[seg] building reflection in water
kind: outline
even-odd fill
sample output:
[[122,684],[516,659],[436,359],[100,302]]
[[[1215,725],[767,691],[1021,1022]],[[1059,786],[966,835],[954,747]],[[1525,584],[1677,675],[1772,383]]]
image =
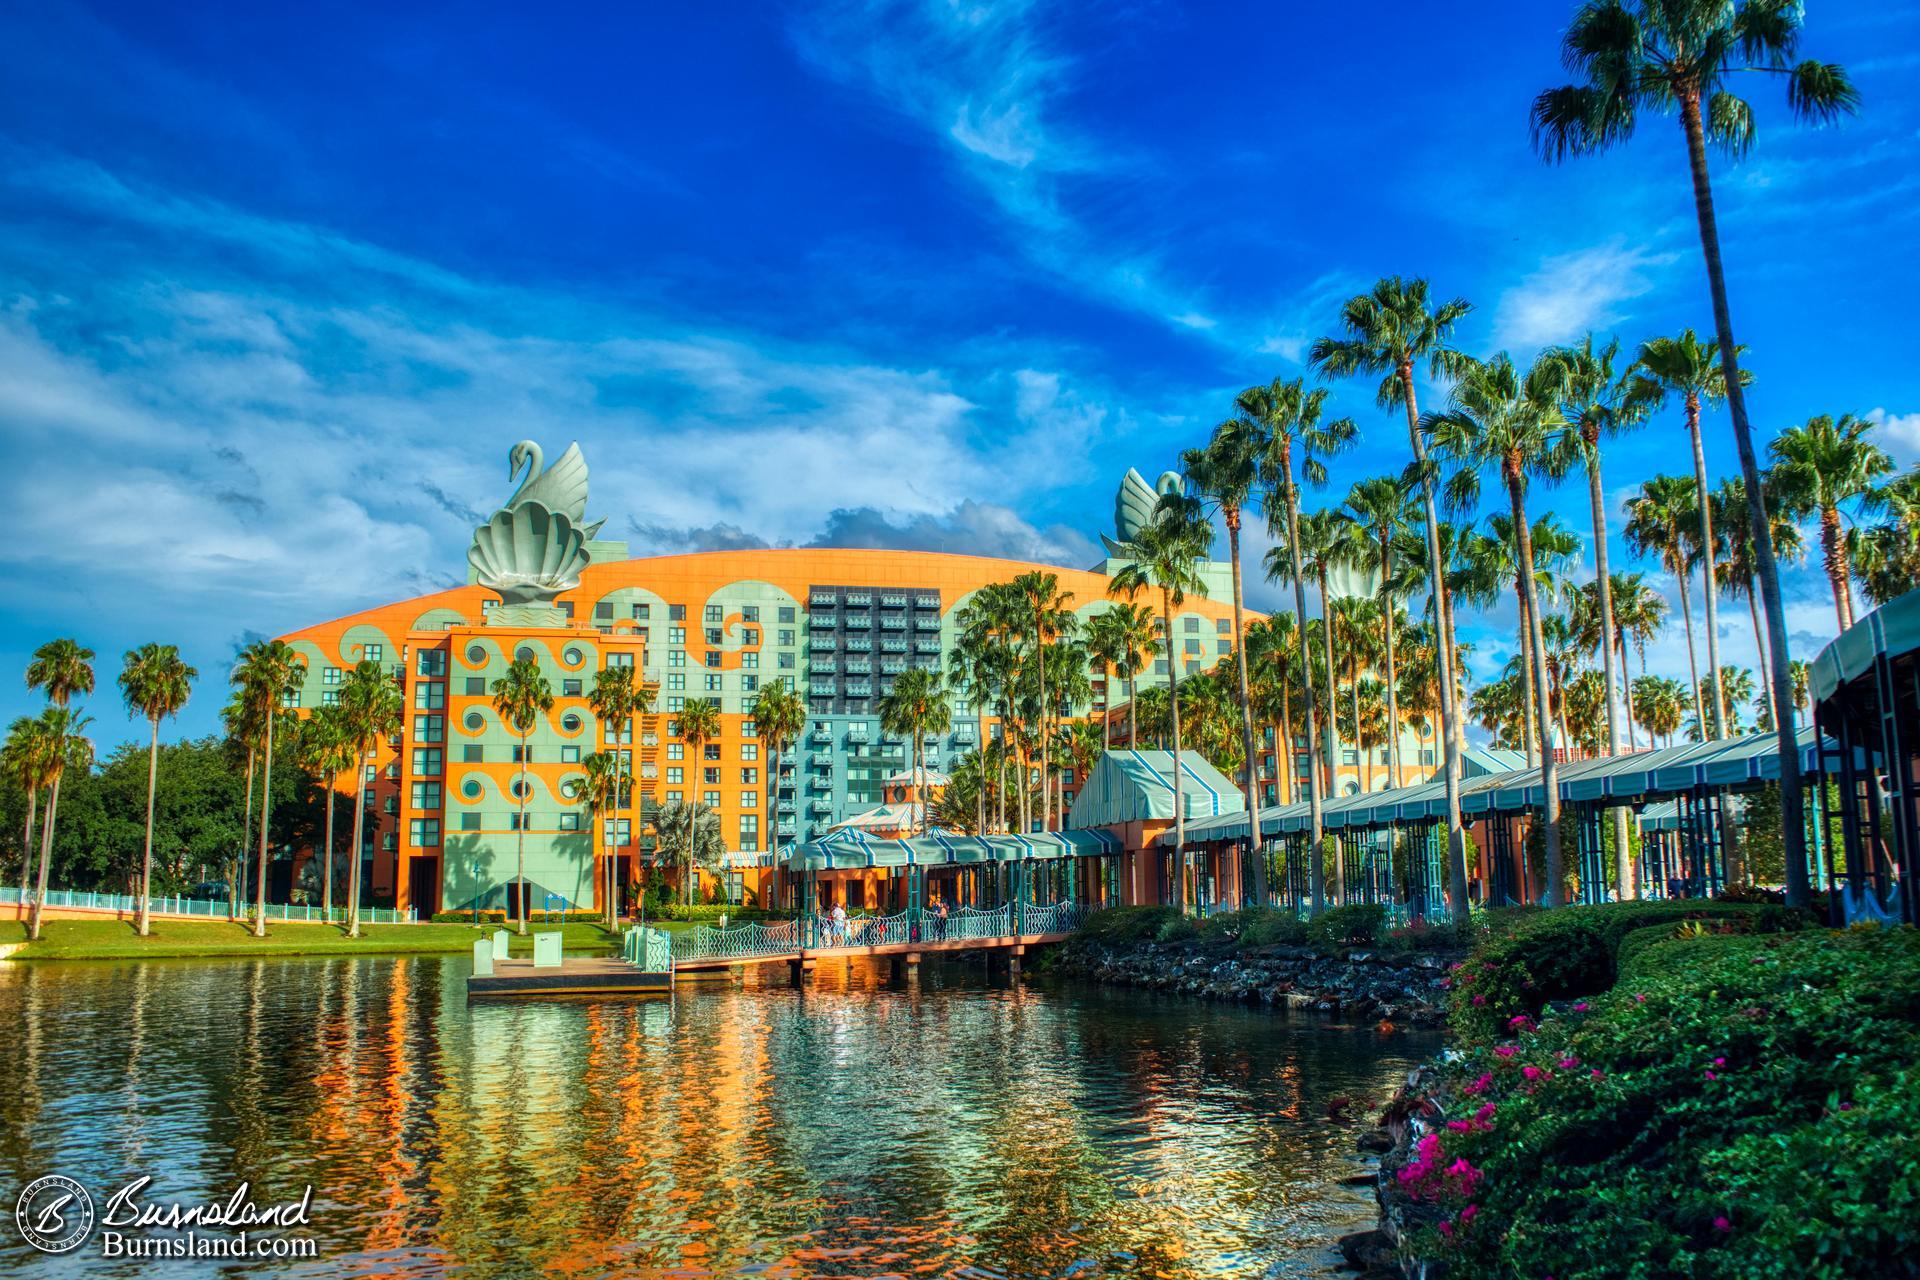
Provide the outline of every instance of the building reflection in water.
[[[1326,1119],[1333,1098],[1382,1096],[1434,1042],[1128,993],[993,987],[974,969],[930,969],[916,987],[890,988],[881,969],[828,966],[802,991],[757,976],[686,987],[670,999],[466,1003],[464,958],[380,957],[163,963],[0,965],[0,1164],[10,1185],[56,1170],[105,1188],[151,1173],[154,1197],[214,1198],[246,1178],[266,1196],[294,1196],[311,1181],[322,1257],[306,1274],[612,1274],[692,1280],[701,1276],[1259,1276],[1365,1218],[1367,1202],[1333,1183],[1352,1168],[1351,1131]],[[26,1260],[10,1237],[0,1244],[0,1273]]]

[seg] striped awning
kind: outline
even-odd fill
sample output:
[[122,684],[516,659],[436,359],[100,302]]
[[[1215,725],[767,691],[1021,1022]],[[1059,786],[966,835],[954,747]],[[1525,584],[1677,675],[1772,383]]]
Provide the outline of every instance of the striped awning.
[[877,839],[855,829],[842,829],[792,849],[783,860],[789,871],[813,871],[955,865],[1055,859],[1121,853],[1123,843],[1113,832],[1098,827],[1057,831],[973,836],[935,832],[908,839]]

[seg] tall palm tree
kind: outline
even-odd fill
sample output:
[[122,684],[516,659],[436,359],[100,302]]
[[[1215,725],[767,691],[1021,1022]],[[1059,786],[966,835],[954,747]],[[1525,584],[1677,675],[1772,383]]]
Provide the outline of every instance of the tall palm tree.
[[1637,494],[1627,499],[1624,510],[1628,520],[1623,531],[1629,546],[1642,556],[1654,556],[1675,579],[1686,639],[1695,715],[1704,724],[1705,718],[1694,642],[1688,584],[1690,570],[1687,549],[1690,528],[1699,526],[1693,510],[1701,499],[1695,483],[1688,478],[1660,475],[1644,480]]
[[[1711,504],[1703,499],[1711,491],[1700,427],[1702,404],[1716,404],[1726,398],[1722,372],[1711,348],[1699,342],[1690,328],[1675,338],[1655,338],[1641,345],[1636,366],[1641,372],[1634,378],[1634,393],[1652,409],[1661,406],[1670,394],[1681,397],[1693,455],[1697,501],[1694,512],[1698,528],[1694,543],[1701,564],[1709,670],[1718,670],[1717,588],[1713,554],[1716,542],[1713,530]],[[1724,723],[1725,709],[1716,705],[1716,723]],[[1749,383],[1752,375],[1743,372],[1740,376]]]
[[[593,833],[592,842],[597,863],[603,855],[608,868],[605,889],[609,895],[603,905],[603,915],[610,932],[616,927],[617,915],[612,894],[616,892],[617,856],[614,852],[618,813],[622,806],[623,772],[617,746],[612,752],[600,750],[589,753],[578,761],[583,774],[573,790],[572,801],[586,805]],[[631,673],[633,668],[621,668]]]
[[[1295,478],[1295,451],[1299,453],[1301,479],[1316,489],[1327,482],[1326,461],[1350,449],[1357,438],[1358,427],[1350,418],[1322,421],[1329,393],[1326,388],[1306,389],[1302,379],[1274,379],[1268,386],[1249,388],[1236,401],[1239,413],[1259,423],[1266,433],[1268,450],[1262,464],[1263,502],[1270,532],[1281,545],[1269,551],[1265,566],[1270,580],[1287,580],[1293,584],[1300,650],[1299,668],[1305,685],[1305,708],[1309,758],[1308,789],[1310,840],[1316,852],[1324,845],[1321,743],[1312,666],[1307,649],[1305,590],[1305,572],[1297,550],[1300,540],[1300,491]],[[1321,857],[1313,857],[1313,913],[1326,909]]]
[[[50,707],[65,711],[75,696],[92,694],[95,684],[92,663],[96,654],[70,638],[59,638],[42,644],[35,652],[25,673],[28,690],[44,689]],[[45,890],[45,872],[51,856],[60,780],[64,771],[65,747],[49,758],[47,808],[41,831],[41,896]],[[69,727],[61,730],[64,736],[78,731]],[[35,904],[36,938],[39,906]]]
[[266,937],[265,898],[271,807],[271,773],[276,739],[279,735],[283,708],[304,679],[305,663],[296,650],[285,641],[273,640],[254,643],[243,650],[231,676],[232,683],[253,709],[260,728],[263,755],[260,828],[256,874],[256,897],[253,936]]
[[975,791],[977,834],[987,833],[988,790],[993,789],[1000,793],[995,803],[1004,806],[1004,759],[995,762],[999,771],[999,787],[989,788],[985,778],[989,743],[988,712],[998,695],[1002,666],[1000,650],[993,632],[991,602],[977,595],[955,610],[954,623],[956,639],[947,664],[947,678],[952,691],[970,705],[975,716],[977,749],[981,754],[982,784]]
[[[1449,344],[1454,328],[1473,308],[1463,297],[1435,304],[1427,280],[1394,277],[1380,279],[1369,293],[1350,298],[1340,310],[1345,337],[1316,339],[1309,351],[1309,362],[1328,377],[1382,376],[1375,399],[1383,410],[1398,406],[1404,409],[1426,527],[1429,584],[1435,593],[1435,615],[1440,634],[1442,717],[1453,728],[1444,736],[1443,773],[1448,819],[1449,864],[1455,886],[1466,884],[1465,836],[1459,818],[1461,711],[1457,704],[1451,660],[1454,649],[1454,626],[1447,591],[1437,498],[1422,433],[1414,379],[1415,366],[1425,363],[1432,377],[1458,377],[1471,361]],[[1468,909],[1464,892],[1456,892],[1451,908],[1455,920],[1465,922]]]
[[1183,603],[1188,593],[1205,595],[1206,587],[1198,567],[1210,544],[1212,532],[1195,500],[1176,495],[1164,495],[1151,521],[1139,531],[1131,547],[1132,561],[1114,575],[1114,588],[1128,593],[1151,588],[1159,593],[1169,665],[1168,688],[1172,735],[1173,792],[1175,828],[1173,907],[1184,910],[1186,904],[1185,791],[1182,771],[1179,699],[1180,663],[1174,644],[1173,609]]
[[1866,598],[1877,606],[1907,593],[1920,578],[1920,465],[1875,490],[1871,503],[1881,516],[1874,526],[1848,534],[1848,556]]
[[244,753],[246,762],[242,825],[238,850],[232,864],[234,870],[228,882],[229,919],[237,919],[239,914],[239,895],[243,886],[249,862],[247,846],[252,827],[252,816],[258,750],[260,743],[260,717],[242,690],[234,689],[221,713],[229,749],[237,754]]
[[[679,733],[686,746],[689,759],[690,776],[705,767],[705,745],[722,732],[719,705],[714,699],[688,699],[679,715],[677,721]],[[696,886],[690,881],[683,886],[687,904],[693,903]],[[709,812],[713,811],[703,803],[700,807]]]
[[[1324,510],[1300,516],[1293,524],[1294,543],[1269,551],[1267,568],[1271,577],[1291,574],[1296,561],[1303,575],[1312,577],[1318,587],[1320,599],[1320,624],[1317,630],[1322,642],[1326,698],[1319,757],[1324,766],[1325,795],[1337,795],[1338,727],[1338,667],[1335,662],[1331,576],[1346,565],[1351,552],[1350,520],[1338,510]],[[1310,863],[1316,913],[1325,908],[1324,856],[1315,856]],[[1344,842],[1337,838],[1332,842],[1336,892],[1344,901],[1345,883]],[[1313,841],[1315,850],[1324,850],[1326,838]],[[1310,686],[1306,703],[1311,708],[1315,700]],[[1284,560],[1278,556],[1283,549],[1287,553]],[[1313,730],[1310,712],[1309,733]]]
[[1399,615],[1394,596],[1405,587],[1405,576],[1395,556],[1408,550],[1407,540],[1419,513],[1410,496],[1411,483],[1404,477],[1380,476],[1357,483],[1350,489],[1346,503],[1369,551],[1364,563],[1379,577],[1379,607],[1385,669],[1386,716],[1389,757],[1389,786],[1404,786],[1405,775],[1400,755],[1398,681],[1395,646]]
[[[1018,576],[1012,583],[1013,592],[1019,602],[1022,625],[1029,629],[1037,705],[1037,736],[1041,742],[1047,741],[1057,695],[1049,700],[1047,676],[1047,652],[1056,639],[1072,630],[1077,621],[1071,610],[1072,592],[1061,591],[1056,573],[1033,571]],[[1041,830],[1051,829],[1050,789],[1043,785],[1041,789]]]
[[157,782],[158,729],[161,719],[175,717],[187,702],[198,672],[181,658],[176,646],[149,643],[126,653],[118,682],[128,709],[148,720],[150,727],[149,774],[137,931],[141,937],[150,934],[151,898],[150,890],[155,796]]
[[1894,460],[1869,437],[1874,424],[1846,413],[1838,418],[1823,414],[1781,432],[1768,447],[1774,462],[1770,476],[1784,510],[1798,517],[1818,516],[1824,564],[1833,594],[1839,629],[1844,631],[1854,623],[1847,541],[1842,525],[1842,505],[1873,497],[1877,479],[1894,471]]
[[1455,468],[1448,482],[1449,503],[1464,510],[1476,501],[1482,470],[1494,470],[1506,490],[1519,549],[1522,601],[1532,642],[1536,705],[1540,723],[1547,882],[1544,905],[1557,905],[1562,901],[1564,868],[1559,827],[1560,810],[1555,755],[1546,737],[1551,722],[1530,525],[1525,511],[1529,481],[1536,476],[1551,480],[1563,475],[1575,460],[1558,406],[1562,389],[1561,371],[1551,360],[1541,360],[1523,375],[1504,352],[1490,360],[1467,367],[1454,385],[1447,410],[1425,416],[1420,426],[1432,437],[1436,451]]
[[525,876],[524,843],[527,822],[529,734],[554,705],[554,696],[550,683],[533,658],[516,658],[491,686],[492,707],[519,739],[519,771],[515,789],[517,802],[516,839],[517,933],[524,936],[528,931],[528,883]]
[[619,814],[630,806],[631,788],[626,780],[625,765],[631,754],[633,718],[651,711],[654,700],[654,688],[636,679],[635,669],[631,665],[608,666],[597,671],[587,701],[604,731],[615,743],[611,758],[614,774],[610,803],[612,837],[599,842],[606,846],[606,877],[604,883],[603,913],[609,932],[617,928]]
[[661,806],[655,819],[655,826],[664,844],[679,847],[682,867],[681,879],[687,904],[692,904],[697,867],[718,868],[725,848],[719,825],[719,814],[704,803],[670,800]]
[[22,839],[18,905],[24,909],[29,900],[30,869],[33,865],[33,846],[40,791],[50,784],[49,770],[55,750],[47,743],[43,722],[37,717],[21,716],[12,721],[4,746],[0,751],[0,770],[25,793],[28,804]]
[[[1491,572],[1497,580],[1511,585],[1515,599],[1521,600],[1519,633],[1522,677],[1527,694],[1525,706],[1529,745],[1537,741],[1533,711],[1535,689],[1533,677],[1531,616],[1524,602],[1525,592],[1521,581],[1522,563],[1519,540],[1510,515],[1494,513],[1486,518],[1490,539],[1469,543],[1469,553],[1482,558],[1475,577]],[[1562,594],[1580,550],[1579,538],[1550,513],[1534,521],[1531,528],[1533,579],[1535,591],[1543,605]],[[1533,744],[1526,747],[1529,767],[1538,767],[1538,751]]]
[[1128,729],[1128,748],[1137,746],[1138,717],[1132,714],[1132,706],[1138,699],[1138,679],[1165,650],[1156,631],[1154,616],[1148,607],[1131,601],[1119,601],[1103,616],[1111,618],[1120,657],[1115,666],[1115,674],[1126,681],[1130,706]]
[[1261,816],[1254,744],[1254,722],[1247,665],[1240,541],[1243,512],[1255,500],[1262,462],[1268,450],[1268,434],[1264,422],[1243,413],[1219,423],[1205,448],[1187,450],[1181,457],[1190,484],[1218,506],[1228,537],[1231,574],[1234,639],[1246,774],[1245,779],[1253,867],[1253,901],[1264,906],[1269,896],[1264,858],[1258,852],[1261,842]]
[[1647,730],[1651,738],[1664,739],[1669,746],[1682,721],[1682,708],[1686,695],[1678,681],[1662,676],[1644,675],[1633,680],[1635,714],[1641,726]]
[[1777,728],[1789,905],[1804,906],[1809,893],[1799,755],[1789,697],[1791,674],[1783,596],[1767,529],[1761,467],[1753,444],[1728,299],[1707,158],[1709,141],[1735,157],[1749,150],[1757,132],[1751,107],[1727,88],[1736,73],[1785,77],[1788,106],[1800,120],[1827,123],[1855,110],[1859,95],[1841,66],[1808,58],[1795,62],[1804,19],[1802,6],[1770,0],[1638,0],[1588,0],[1578,11],[1563,40],[1563,62],[1585,82],[1547,90],[1537,96],[1531,114],[1535,145],[1548,160],[1601,152],[1631,138],[1640,108],[1662,113],[1679,108],[1733,431],[1750,505],[1748,512],[1769,633],[1779,640],[1771,649],[1771,679],[1781,711]]
[[780,866],[778,820],[774,800],[779,786],[780,766],[806,725],[806,705],[782,680],[761,689],[749,709],[761,740],[768,754],[769,844],[775,867]]
[[927,772],[923,766],[924,740],[927,736],[945,734],[951,726],[951,708],[938,672],[916,667],[900,673],[877,705],[883,731],[908,737],[911,744],[909,756],[914,797],[913,831],[917,835],[924,830],[927,808]]
[[[1747,599],[1759,663],[1763,671],[1769,665],[1770,639],[1764,629],[1759,611],[1756,554],[1745,514],[1747,509],[1744,481],[1731,476],[1709,497],[1715,511],[1715,526],[1723,543],[1716,569],[1721,589]],[[1804,557],[1799,529],[1775,495],[1769,494],[1765,502],[1770,516],[1770,533],[1777,562],[1796,563]],[[1766,723],[1770,728],[1773,722],[1771,683],[1761,682],[1762,698],[1767,707]]]
[[[51,863],[52,843],[62,778],[69,769],[85,772],[93,766],[94,754],[91,742],[84,734],[92,719],[73,706],[55,704],[42,712],[38,741],[44,753],[42,764],[48,783],[49,798],[46,816],[42,829],[39,867],[33,905],[29,920],[29,941],[39,941]],[[91,674],[89,670],[85,688],[91,690]]]
[[1298,618],[1294,614],[1279,612],[1249,624],[1246,636],[1247,657],[1252,673],[1251,696],[1255,714],[1273,729],[1277,798],[1282,805],[1293,803],[1294,771],[1292,720],[1294,672],[1292,655],[1297,643]]
[[335,705],[318,708],[301,726],[299,744],[302,767],[320,780],[324,794],[325,813],[321,860],[322,874],[323,919],[331,920],[333,881],[337,853],[335,837],[335,811],[338,777],[356,764],[354,745],[342,707]]

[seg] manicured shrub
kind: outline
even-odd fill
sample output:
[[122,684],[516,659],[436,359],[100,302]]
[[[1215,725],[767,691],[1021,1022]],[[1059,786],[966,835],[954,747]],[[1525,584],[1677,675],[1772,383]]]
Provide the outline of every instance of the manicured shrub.
[[[570,923],[593,923],[603,919],[603,914],[590,908],[554,911],[534,910],[528,916],[529,922],[535,924]],[[473,924],[476,920],[476,913],[471,910],[463,911],[443,911],[433,914],[430,919],[434,923]],[[510,918],[504,910],[484,909],[477,913],[478,924],[501,926],[510,923]]]
[[648,903],[647,918],[655,920],[717,924],[720,917],[725,916],[729,924],[790,919],[796,914],[790,911],[775,911],[748,905],[717,903],[684,904],[676,903]]
[[1318,944],[1329,949],[1353,946],[1371,946],[1377,942],[1386,926],[1388,912],[1384,906],[1376,904],[1350,904],[1331,908],[1308,923],[1310,937]]
[[1077,936],[1091,941],[1118,944],[1136,943],[1158,939],[1164,926],[1170,921],[1178,919],[1179,913],[1169,906],[1132,906],[1113,908],[1091,914],[1081,926]]
[[1649,930],[1679,931],[1679,920],[1628,930],[1634,945],[1630,974],[1609,992],[1534,1017],[1515,1013],[1497,1043],[1479,1043],[1443,1069],[1444,1121],[1429,1134],[1399,1183],[1441,1219],[1413,1247],[1465,1277],[1553,1276],[1560,1280],[1687,1275],[1696,1279],[1913,1275],[1920,1246],[1920,1154],[1907,1139],[1920,1121],[1920,931],[1874,929],[1650,938]]

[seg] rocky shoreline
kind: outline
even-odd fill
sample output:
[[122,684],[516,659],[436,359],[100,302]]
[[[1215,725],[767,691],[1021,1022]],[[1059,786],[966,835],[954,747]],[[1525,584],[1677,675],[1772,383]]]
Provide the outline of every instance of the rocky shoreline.
[[1353,1020],[1372,1020],[1408,1026],[1435,1027],[1444,1024],[1447,969],[1461,956],[1441,951],[1384,953],[1359,947],[1337,957],[1306,946],[1274,945],[1221,954],[1188,942],[1140,942],[1117,945],[1079,938],[1060,947],[1051,964],[1052,971],[1072,978],[1230,1002],[1340,1015]]

